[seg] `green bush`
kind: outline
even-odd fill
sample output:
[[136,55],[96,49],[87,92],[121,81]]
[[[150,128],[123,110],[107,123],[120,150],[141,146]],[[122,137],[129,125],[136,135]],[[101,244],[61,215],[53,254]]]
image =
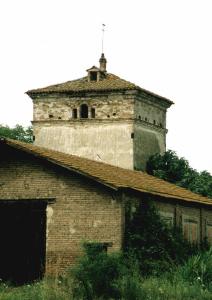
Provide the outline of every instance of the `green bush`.
[[189,256],[195,253],[199,250],[196,245],[192,245],[184,239],[181,229],[168,226],[161,218],[154,206],[149,201],[141,203],[133,215],[127,218],[126,227],[125,253],[130,253],[135,256],[140,263],[140,267],[141,273],[145,276],[161,274],[170,270],[176,265],[181,264],[188,259]]
[[123,261],[123,255],[118,253],[107,255],[106,251],[98,252],[98,246],[96,247],[85,247],[86,254],[80,259],[77,265],[71,270],[71,274],[74,279],[74,291],[73,289],[74,298],[79,299],[84,299],[88,300],[102,297],[103,299],[107,299],[111,298],[116,299],[120,299],[120,292],[118,288],[116,283],[118,279],[127,274],[127,269]]
[[144,288],[143,290],[142,283],[142,279],[137,270],[133,271],[135,272],[131,272],[129,271],[127,275],[125,275],[117,280],[115,284],[120,295],[120,299],[124,299],[129,300],[133,299],[134,300],[142,300],[146,299],[147,295],[147,294]]
[[131,299],[135,300],[146,299],[146,293],[141,284],[142,279],[139,273],[139,265],[135,258],[129,255],[125,255],[118,253],[107,254],[106,252],[101,252],[101,245],[93,243],[93,247],[85,245],[85,256],[80,259],[78,265],[70,271],[74,279],[74,284],[73,295],[74,299],[84,299],[88,300],[93,299]]
[[192,256],[183,266],[179,268],[179,273],[183,280],[185,280],[193,284],[199,284],[203,287],[205,287],[211,290],[212,292],[212,247],[209,251],[200,253],[197,255]]

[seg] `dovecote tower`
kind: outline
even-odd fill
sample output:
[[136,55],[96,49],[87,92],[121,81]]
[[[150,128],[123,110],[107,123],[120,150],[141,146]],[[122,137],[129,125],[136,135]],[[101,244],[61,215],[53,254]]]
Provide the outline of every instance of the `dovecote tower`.
[[164,153],[166,146],[166,112],[173,102],[161,96],[157,95],[142,88],[111,73],[107,73],[106,66],[107,60],[102,52],[99,68],[95,66],[87,70],[87,76],[72,81],[28,91],[27,94],[33,99],[33,118],[34,144],[67,153],[84,157],[129,169],[144,170],[146,162],[149,156],[156,153]]

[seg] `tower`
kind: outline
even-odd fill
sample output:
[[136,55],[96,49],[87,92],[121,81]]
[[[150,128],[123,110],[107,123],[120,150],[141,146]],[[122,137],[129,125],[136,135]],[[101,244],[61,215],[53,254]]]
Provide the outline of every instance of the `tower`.
[[34,142],[36,145],[84,157],[129,169],[145,169],[145,165],[149,156],[156,153],[164,153],[166,146],[166,111],[174,103],[163,97],[143,89],[138,86],[115,75],[107,72],[106,67],[107,62],[103,52],[102,54],[99,67],[94,66],[87,70],[87,76],[68,82],[28,91],[27,94],[33,99],[33,120]]

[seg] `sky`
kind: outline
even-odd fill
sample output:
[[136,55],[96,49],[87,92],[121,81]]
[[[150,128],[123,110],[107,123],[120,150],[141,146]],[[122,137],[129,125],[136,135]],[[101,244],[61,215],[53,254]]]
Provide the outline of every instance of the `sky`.
[[167,148],[176,151],[178,155],[186,158],[192,167],[199,171],[207,170],[212,174],[212,136],[211,132],[212,96],[211,84],[212,72],[212,0],[204,0],[88,0],[0,0],[0,9],[0,124],[14,126],[18,123],[27,126],[31,124],[32,116],[32,102],[25,92],[31,89],[38,88],[79,78],[86,75],[86,69],[98,64],[101,53],[102,22],[105,24],[104,52],[108,62],[107,70],[146,89],[172,100],[175,104],[169,110],[167,116]]

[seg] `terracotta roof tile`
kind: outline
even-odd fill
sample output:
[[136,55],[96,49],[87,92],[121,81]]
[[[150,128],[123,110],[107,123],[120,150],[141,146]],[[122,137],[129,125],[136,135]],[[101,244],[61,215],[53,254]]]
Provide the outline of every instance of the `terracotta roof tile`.
[[207,198],[194,193],[188,190],[152,176],[140,171],[129,170],[103,163],[72,155],[67,154],[26,143],[8,139],[2,139],[0,143],[4,143],[11,147],[19,150],[47,160],[53,163],[86,176],[113,188],[117,189],[122,188],[128,188],[133,190],[161,196],[168,198],[172,198],[190,202],[194,202],[208,205],[212,205],[212,199]]
[[127,90],[139,88],[139,87],[134,84],[130,82],[120,78],[117,76],[113,74],[107,74],[105,78],[101,80],[97,81],[92,81],[88,82],[87,77],[87,76],[76,80],[68,81],[64,83],[53,85],[46,87],[28,91],[27,93],[41,93],[46,92],[44,93],[59,92],[74,92],[85,91],[110,90],[123,90],[121,89]]
[[87,76],[76,80],[69,81],[59,84],[48,86],[43,88],[33,89],[26,92],[30,97],[37,94],[48,93],[70,93],[91,92],[112,91],[135,90],[139,90],[152,95],[159,98],[163,99],[172,105],[173,102],[163,97],[146,90],[142,88],[111,73],[107,73],[105,77],[98,81],[92,81],[88,82]]

